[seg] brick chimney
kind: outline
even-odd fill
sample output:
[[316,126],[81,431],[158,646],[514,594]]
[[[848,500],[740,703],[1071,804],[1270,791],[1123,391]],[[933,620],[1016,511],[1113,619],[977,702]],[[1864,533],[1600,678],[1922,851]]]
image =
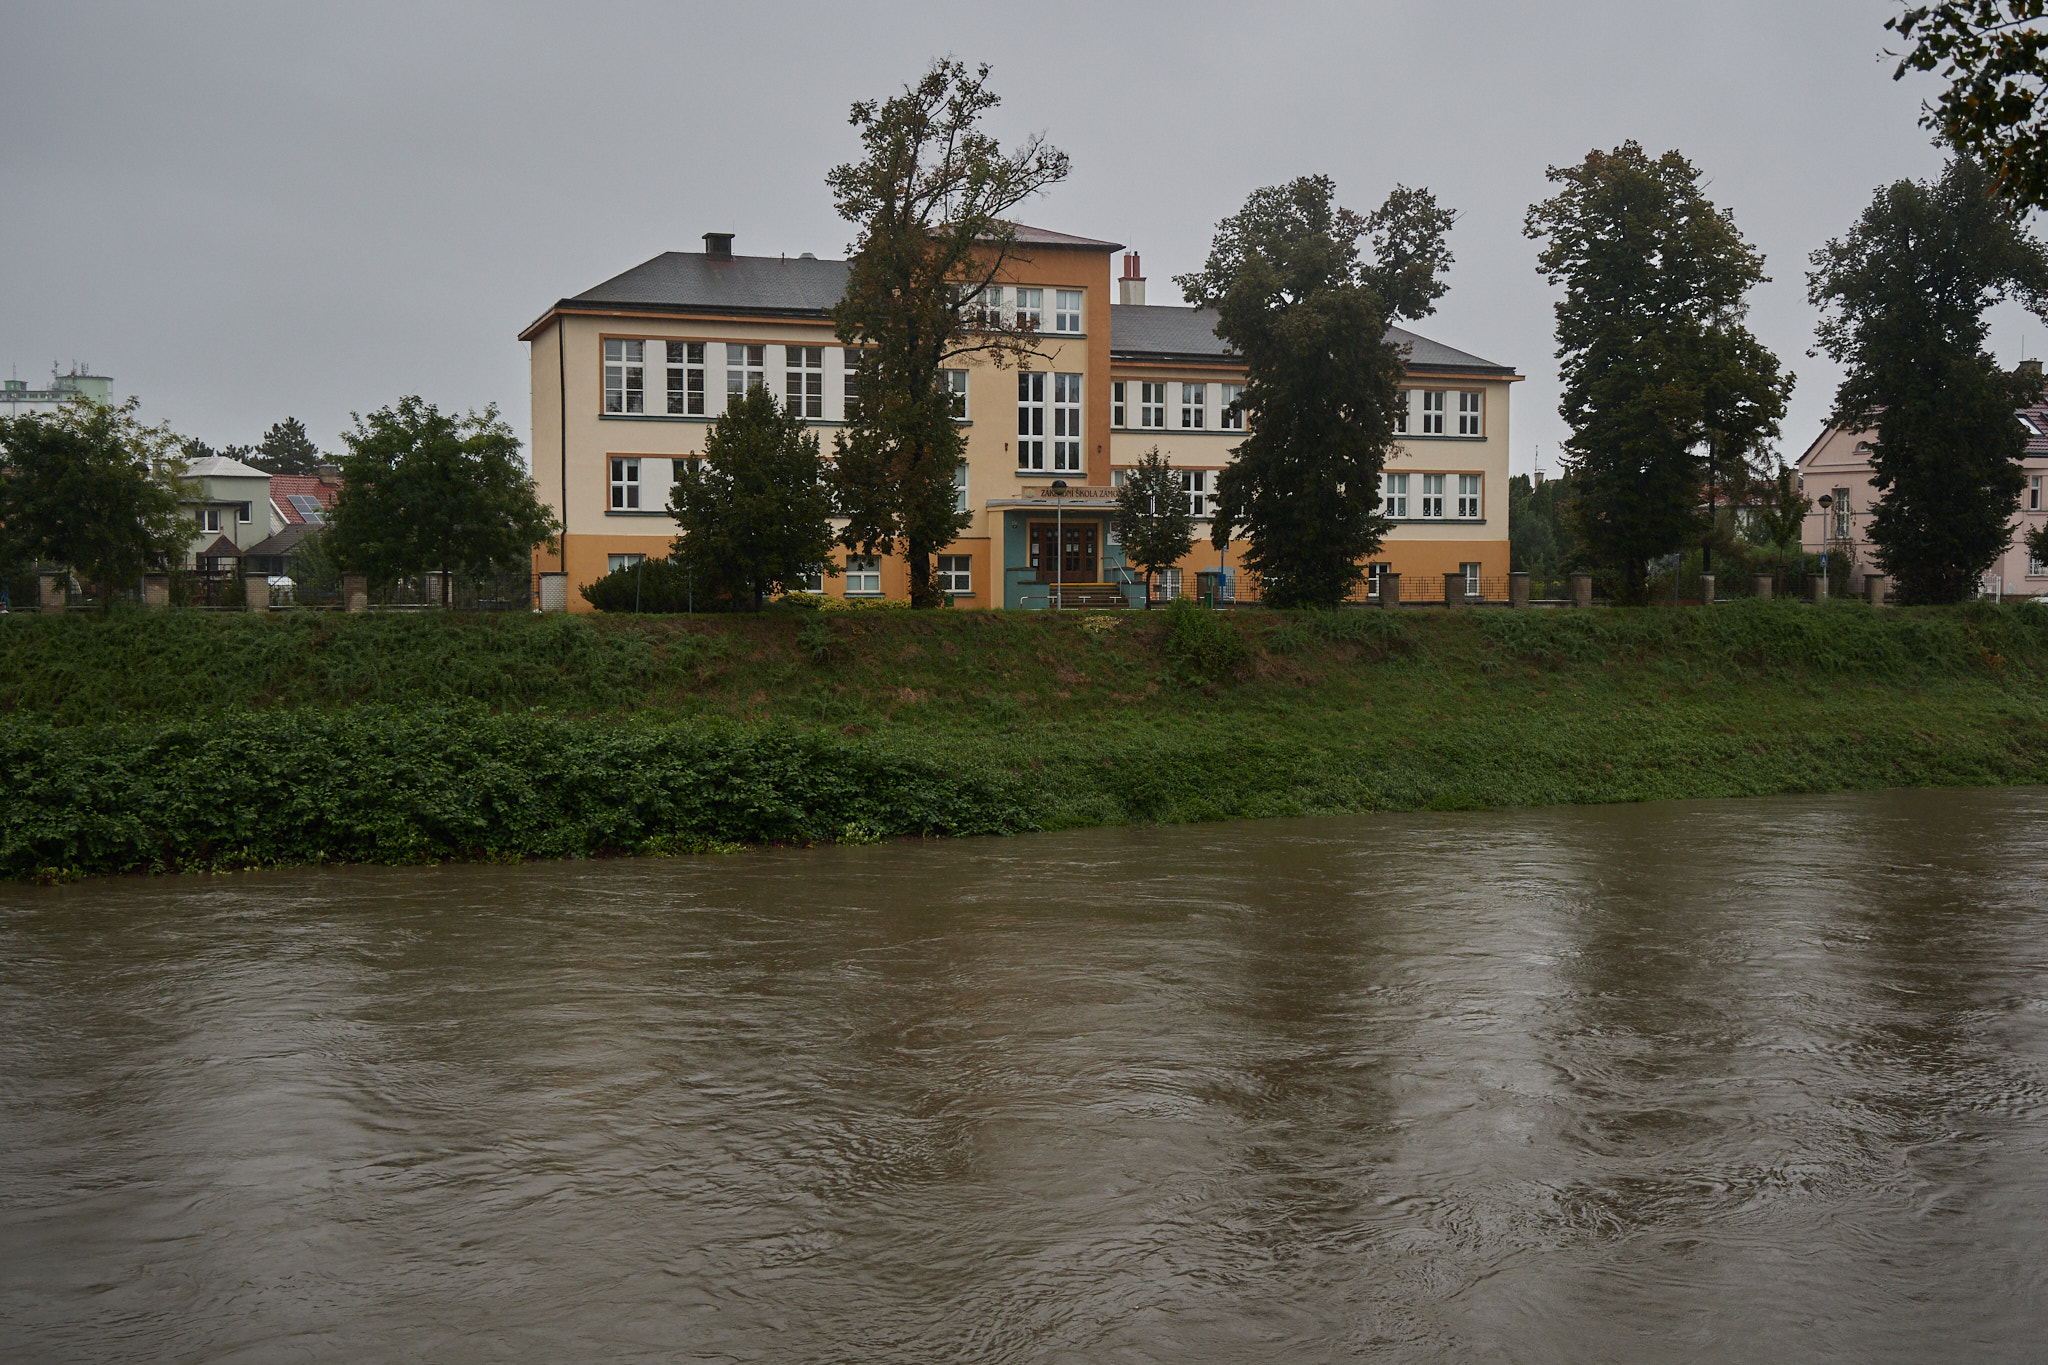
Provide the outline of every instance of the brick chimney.
[[1140,272],[1140,258],[1137,252],[1126,252],[1123,259],[1123,273],[1119,281],[1119,303],[1129,305],[1143,305],[1145,301],[1145,278]]
[[2040,376],[2043,371],[2043,362],[2040,358],[2024,359],[2019,362],[2017,368],[2019,373],[2034,376]]
[[710,258],[728,260],[733,258],[732,244],[735,234],[711,232],[702,235],[705,255]]

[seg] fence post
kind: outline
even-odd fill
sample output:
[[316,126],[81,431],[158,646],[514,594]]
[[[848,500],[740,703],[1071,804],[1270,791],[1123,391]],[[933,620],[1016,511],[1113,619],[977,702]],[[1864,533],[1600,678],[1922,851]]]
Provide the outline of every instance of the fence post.
[[1444,603],[1447,608],[1465,605],[1465,577],[1463,571],[1446,571],[1444,575]]
[[1826,602],[1828,595],[1828,581],[1826,575],[1812,575],[1809,579],[1809,590],[1811,601],[1816,605]]
[[245,602],[245,609],[252,612],[268,611],[270,606],[268,575],[259,573],[244,573],[243,578]]
[[1759,600],[1766,601],[1772,600],[1774,583],[1771,575],[1765,574],[1753,575],[1752,586],[1753,595]]
[[1571,593],[1573,606],[1583,608],[1590,607],[1592,603],[1592,575],[1585,573],[1575,573],[1570,575]]
[[1396,608],[1400,605],[1401,583],[1401,575],[1397,572],[1387,572],[1382,575],[1380,597],[1382,609]]
[[1509,573],[1509,607],[1514,608],[1527,608],[1530,600],[1530,574],[1526,571]]
[[1871,606],[1878,607],[1884,606],[1889,582],[1888,574],[1867,574],[1865,578],[1865,587],[1866,599]]
[[68,573],[44,573],[39,576],[39,610],[44,613],[61,614],[65,612],[68,581]]
[[167,608],[169,603],[169,574],[151,574],[143,575],[142,586],[142,603],[145,608],[154,609]]
[[346,613],[362,613],[368,611],[367,576],[360,574],[344,574],[342,580],[342,594]]
[[1704,573],[1699,576],[1702,606],[1712,606],[1715,600],[1716,580],[1716,575],[1709,573]]

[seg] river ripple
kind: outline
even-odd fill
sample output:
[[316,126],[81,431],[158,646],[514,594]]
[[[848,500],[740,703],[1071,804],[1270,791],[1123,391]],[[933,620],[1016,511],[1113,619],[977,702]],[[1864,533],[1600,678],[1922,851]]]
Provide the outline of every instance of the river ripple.
[[299,871],[0,889],[0,1345],[10,1360],[1916,1361],[2041,1359],[2048,1292],[2048,789],[2016,789],[1255,823],[585,864]]

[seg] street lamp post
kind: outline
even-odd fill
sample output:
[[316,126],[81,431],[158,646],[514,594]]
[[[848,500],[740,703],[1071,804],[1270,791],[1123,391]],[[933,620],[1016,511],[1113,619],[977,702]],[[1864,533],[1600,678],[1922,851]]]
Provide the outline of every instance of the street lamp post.
[[1055,571],[1054,611],[1060,610],[1063,605],[1063,504],[1061,500],[1068,486],[1065,480],[1055,478],[1050,485],[1056,507],[1056,532],[1054,552]]
[[1835,502],[1831,494],[1823,494],[1816,500],[1823,517],[1820,556],[1820,576],[1823,582],[1828,582],[1828,548],[1830,531],[1829,522],[1829,512]]

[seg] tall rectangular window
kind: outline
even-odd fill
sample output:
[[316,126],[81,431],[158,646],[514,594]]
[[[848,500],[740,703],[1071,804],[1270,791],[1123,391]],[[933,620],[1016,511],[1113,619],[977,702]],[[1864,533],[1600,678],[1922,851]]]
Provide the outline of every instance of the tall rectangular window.
[[1422,490],[1418,515],[1422,518],[1439,519],[1444,516],[1444,500],[1446,476],[1439,474],[1426,474],[1422,476]]
[[1482,565],[1477,562],[1464,562],[1459,565],[1464,578],[1464,593],[1468,601],[1478,600],[1481,592],[1480,578]]
[[637,510],[640,506],[640,459],[636,457],[611,457],[610,462],[610,507],[614,510]]
[[1166,383],[1141,383],[1140,426],[1149,429],[1164,429],[1166,409]]
[[807,420],[823,419],[823,347],[785,347],[786,367],[786,400],[790,413]]
[[1182,571],[1177,567],[1167,567],[1158,570],[1153,577],[1153,596],[1155,600],[1170,601],[1180,598],[1182,586]]
[[1054,374],[1054,433],[1053,468],[1055,472],[1076,473],[1082,469],[1082,375],[1075,373]]
[[1126,414],[1126,382],[1115,380],[1112,384],[1112,426],[1118,428],[1123,428],[1127,425]]
[[1461,519],[1478,519],[1481,515],[1481,476],[1476,474],[1459,474],[1457,478],[1457,497],[1456,516]]
[[1244,386],[1240,384],[1221,384],[1218,429],[1245,430],[1244,414],[1240,404]]
[[1382,514],[1393,519],[1407,519],[1408,513],[1409,475],[1404,473],[1382,475]]
[[953,483],[955,494],[955,512],[965,512],[970,510],[969,495],[969,465],[963,460],[956,467]]
[[1834,488],[1833,493],[1833,504],[1831,510],[1833,525],[1832,537],[1836,539],[1846,539],[1850,537],[1851,527],[1849,488]]
[[860,352],[851,348],[842,349],[843,380],[843,419],[851,423],[857,415],[860,367]]
[[705,343],[670,341],[666,343],[667,378],[666,383],[667,412],[672,415],[705,415],[704,391]]
[[1445,435],[1446,391],[1424,390],[1422,394],[1421,435]]
[[937,560],[937,586],[941,591],[958,595],[972,595],[971,555],[938,555]]
[[642,341],[609,339],[604,342],[604,409],[606,413],[635,414],[644,412],[644,345]]
[[1055,319],[1054,330],[1059,333],[1078,334],[1082,332],[1082,308],[1083,292],[1078,290],[1057,290],[1055,300]]
[[951,415],[955,420],[964,421],[968,419],[968,371],[964,369],[949,369],[942,372],[951,398]]
[[1407,434],[1410,430],[1410,411],[1413,394],[1413,390],[1403,389],[1398,392],[1394,408],[1394,430],[1396,434]]
[[745,395],[753,387],[765,387],[765,346],[727,343],[726,347],[727,359],[727,403],[729,408],[734,400]]
[[846,591],[847,595],[879,595],[881,591],[879,576],[879,560],[877,556],[849,556],[846,562]]
[[1199,383],[1182,383],[1181,388],[1181,425],[1183,429],[1203,429],[1206,424],[1206,413],[1205,409],[1207,385]]
[[1211,503],[1208,474],[1207,470],[1181,470],[1180,475],[1181,485],[1189,500],[1189,512],[1191,516],[1201,518],[1209,516]]
[[1367,588],[1369,596],[1377,598],[1383,596],[1386,575],[1389,567],[1385,562],[1374,562],[1368,564],[1368,577]]
[[1462,436],[1482,436],[1483,391],[1460,391],[1458,395],[1458,434]]
[[2044,476],[2035,475],[2030,477],[2029,484],[2029,497],[2028,506],[2029,510],[2041,510],[2043,506],[2044,482]]
[[1018,377],[1018,422],[1017,467],[1020,471],[1038,471],[1044,469],[1044,440],[1045,374],[1036,372],[1019,372]]
[[1018,328],[1040,329],[1042,322],[1043,289],[1034,288],[1018,288],[1013,291],[1015,298],[1015,321]]
[[997,284],[978,289],[964,291],[961,297],[961,311],[967,325],[971,327],[987,328],[1000,326],[1002,321],[1003,288]]

